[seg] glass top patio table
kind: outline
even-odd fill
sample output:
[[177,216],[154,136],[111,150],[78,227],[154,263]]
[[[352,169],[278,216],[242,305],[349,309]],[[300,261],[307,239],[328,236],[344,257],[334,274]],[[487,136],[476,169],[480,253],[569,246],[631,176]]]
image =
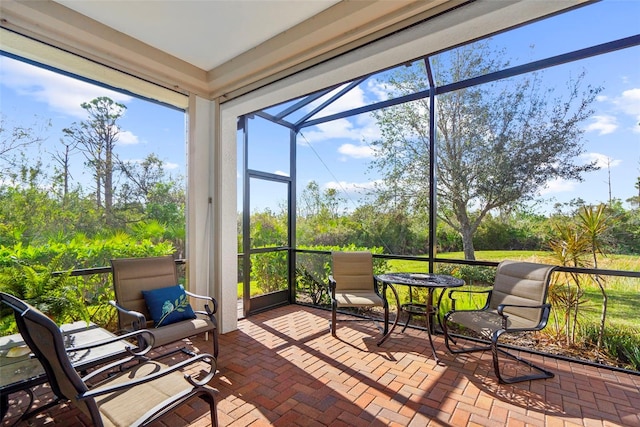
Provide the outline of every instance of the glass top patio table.
[[[427,326],[427,332],[431,349],[436,362],[439,363],[432,337],[432,316],[436,314],[444,292],[441,292],[437,303],[433,305],[433,294],[434,290],[463,286],[465,282],[461,279],[448,275],[428,273],[385,273],[387,274],[376,275],[374,279],[383,284],[383,293],[388,286],[394,294],[397,304],[397,313],[395,321],[389,331],[381,340],[377,345],[381,345],[391,334],[397,325],[401,312],[406,312],[409,316],[402,332],[406,329],[412,315],[425,315]],[[402,285],[428,289],[428,294],[425,303],[401,303],[394,285]]]

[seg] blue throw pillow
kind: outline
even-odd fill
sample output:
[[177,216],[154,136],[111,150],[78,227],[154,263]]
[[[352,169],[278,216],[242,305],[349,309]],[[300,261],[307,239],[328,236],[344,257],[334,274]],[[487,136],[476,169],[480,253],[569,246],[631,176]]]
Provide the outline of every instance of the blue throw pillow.
[[154,322],[154,327],[166,326],[166,325],[184,320],[197,318],[190,304],[187,296],[182,285],[177,285],[148,291],[142,291],[143,296],[150,314]]

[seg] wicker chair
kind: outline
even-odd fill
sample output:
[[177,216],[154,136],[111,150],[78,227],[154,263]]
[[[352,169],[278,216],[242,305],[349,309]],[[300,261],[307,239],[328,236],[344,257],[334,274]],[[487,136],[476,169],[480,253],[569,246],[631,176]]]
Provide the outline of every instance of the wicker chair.
[[[83,378],[76,372],[68,356],[61,331],[54,322],[34,307],[7,293],[0,293],[0,301],[13,309],[18,328],[24,340],[44,368],[49,383],[57,401],[67,401],[76,406],[97,426],[131,426],[146,425],[173,411],[179,406],[196,397],[201,398],[209,404],[212,425],[217,426],[215,390],[207,385],[216,373],[216,359],[208,354],[202,354],[170,366],[146,359],[144,355],[152,346],[136,353],[130,350],[130,356],[95,370]],[[208,364],[208,371],[200,381],[184,375],[181,369],[195,363]],[[143,330],[136,334],[150,334]],[[153,342],[153,335],[146,341]]]
[[[498,345],[499,338],[505,334],[542,330],[547,324],[551,307],[546,301],[551,275],[556,266],[526,262],[504,261],[498,265],[494,286],[490,291],[484,291],[487,295],[486,305],[478,310],[456,310],[456,294],[478,292],[452,289],[449,293],[452,303],[452,309],[444,316],[443,327],[446,347],[453,353],[463,353],[488,350],[492,351],[494,370],[500,383],[511,383],[529,380],[554,377],[553,373],[533,364],[510,353]],[[490,340],[489,345],[483,345],[466,348],[453,348],[450,343],[455,343],[447,326],[447,322],[453,322],[471,330]],[[501,374],[498,354],[500,353],[525,364],[539,373],[508,378]]]
[[160,346],[186,338],[201,333],[212,332],[213,350],[213,355],[218,358],[218,332],[215,314],[217,310],[217,302],[213,297],[198,295],[185,291],[188,296],[205,301],[204,311],[195,311],[195,318],[184,320],[164,326],[156,327],[152,319],[142,292],[178,285],[178,276],[175,261],[170,255],[163,257],[131,258],[111,259],[114,287],[116,300],[110,302],[118,311],[119,328],[123,331],[129,331],[143,329],[148,329],[152,331],[155,339],[155,345]]
[[383,334],[387,334],[389,321],[389,310],[386,298],[380,293],[373,274],[373,258],[371,253],[366,251],[348,252],[337,252],[332,252],[332,273],[329,277],[329,283],[332,305],[331,334],[336,337],[337,309],[345,307],[382,307],[384,311],[384,329]]

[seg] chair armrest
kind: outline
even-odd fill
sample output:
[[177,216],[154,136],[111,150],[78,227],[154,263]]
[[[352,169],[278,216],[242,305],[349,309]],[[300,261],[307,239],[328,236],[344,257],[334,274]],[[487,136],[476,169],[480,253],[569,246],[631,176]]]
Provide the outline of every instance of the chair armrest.
[[336,282],[332,275],[329,275],[328,280],[328,284],[332,299],[335,299],[335,292],[337,283]]
[[456,310],[455,306],[456,302],[456,298],[452,295],[455,293],[476,294],[487,294],[485,304],[482,310],[488,308],[488,304],[491,296],[492,291],[491,289],[479,291],[473,290],[468,290],[452,289],[448,291],[448,296],[452,303],[451,310]]
[[534,305],[526,305],[504,304],[499,304],[496,310],[499,315],[504,316],[503,313],[504,309],[508,307],[509,308],[521,308],[542,309],[546,309],[551,307],[551,305],[547,303],[548,304]]
[[98,347],[115,342],[135,337],[138,343],[142,342],[139,338],[143,338],[143,341],[146,342],[146,346],[142,349],[138,351],[133,351],[133,347],[127,347],[126,350],[129,354],[136,356],[142,356],[152,349],[155,339],[151,331],[143,329],[108,338],[91,343],[75,347],[66,348],[66,353],[72,352],[81,351]]
[[151,331],[145,329],[131,332],[108,339],[85,345],[67,349],[67,352],[78,351],[98,347],[109,343],[118,341],[123,339],[135,337],[139,345],[142,341],[147,344],[141,351],[134,351],[132,347],[125,347],[125,351],[129,355],[115,361],[92,370],[91,373],[82,378],[84,382],[88,381],[92,378],[97,376],[105,372],[108,372],[114,368],[119,367],[133,360],[148,360],[146,354],[152,349],[155,339]]
[[[387,293],[382,291],[386,288],[386,284],[382,282],[380,282],[374,275],[373,280],[374,290],[376,294],[380,296],[385,302],[387,301],[386,294]],[[390,288],[394,289],[393,287]]]
[[145,316],[141,313],[136,311],[126,309],[118,304],[115,300],[110,300],[109,303],[111,305],[119,311],[135,318],[131,323],[133,330],[140,330],[146,328],[146,320]]
[[207,385],[206,384],[212,379],[216,372],[217,364],[216,360],[212,355],[204,353],[160,370],[146,376],[110,386],[100,387],[86,391],[78,396],[80,400],[94,398],[100,395],[107,394],[124,389],[130,388],[137,385],[152,381],[173,372],[180,370],[185,367],[194,363],[203,361],[209,363],[209,369],[206,376],[202,379],[198,381],[194,380],[190,375],[184,375],[185,380],[195,387]]
[[200,295],[190,292],[185,290],[185,292],[188,296],[199,299],[203,299],[209,301],[213,307],[213,311],[209,306],[209,304],[205,303],[204,305],[206,312],[206,314],[210,317],[217,312],[218,307],[216,299],[210,296]]
[[[502,317],[503,329],[512,331],[527,330],[541,329],[545,327],[547,322],[548,314],[551,308],[551,304],[546,303],[539,305],[524,305],[506,304],[502,304],[498,305],[496,311],[498,315]],[[519,308],[536,309],[540,309],[544,310],[544,314],[541,318],[542,320],[539,325],[535,328],[524,328],[526,329],[519,328],[507,329],[506,323],[508,316],[503,313],[505,308]]]

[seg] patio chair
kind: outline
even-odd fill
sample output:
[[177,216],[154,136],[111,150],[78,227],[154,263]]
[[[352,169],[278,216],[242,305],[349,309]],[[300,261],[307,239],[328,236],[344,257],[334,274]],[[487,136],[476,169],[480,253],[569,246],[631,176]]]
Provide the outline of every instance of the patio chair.
[[337,311],[339,308],[352,307],[361,308],[382,307],[384,311],[384,329],[383,334],[388,334],[389,314],[388,303],[384,295],[379,292],[378,285],[373,274],[373,258],[371,253],[366,251],[348,252],[333,251],[332,256],[332,273],[329,277],[329,283],[332,306],[331,335],[336,336]]
[[[494,371],[500,383],[511,383],[537,379],[552,378],[554,374],[505,350],[498,342],[500,337],[507,334],[542,330],[547,324],[551,307],[546,301],[551,274],[556,267],[537,263],[509,261],[507,260],[500,263],[497,269],[494,287],[490,290],[480,292],[487,294],[486,304],[479,310],[457,310],[454,295],[461,293],[473,294],[479,291],[455,290],[448,291],[453,307],[445,316],[442,324],[446,347],[453,353],[463,353],[488,350],[492,352]],[[456,344],[448,329],[447,322],[453,322],[471,330],[490,340],[490,344],[464,348],[453,348],[449,342]],[[525,364],[538,373],[507,378],[501,374],[501,365],[498,357],[500,353]]]
[[[56,397],[54,403],[67,401],[76,406],[97,426],[128,426],[147,425],[196,397],[201,398],[209,404],[212,425],[217,426],[217,418],[215,396],[216,390],[206,385],[215,375],[216,359],[208,354],[201,354],[170,366],[146,359],[144,355],[151,347],[137,353],[129,349],[130,356],[97,369],[82,378],[76,371],[68,355],[63,336],[58,326],[38,309],[7,293],[0,293],[0,301],[14,310],[16,322],[23,339],[45,370],[49,384]],[[184,368],[195,363],[208,365],[203,378],[197,380],[180,372]],[[122,338],[117,336],[111,339],[82,348],[93,347]],[[141,330],[135,333],[148,335],[148,331]],[[73,351],[81,351],[77,346]],[[147,340],[153,341],[153,336]]]
[[[155,337],[155,345],[159,346],[184,339],[200,333],[212,332],[213,355],[218,358],[218,329],[215,314],[217,310],[217,301],[209,296],[198,295],[185,290],[178,284],[178,276],[175,261],[170,255],[161,257],[111,259],[114,288],[116,300],[109,303],[117,309],[119,328],[123,331],[150,329]],[[204,300],[204,311],[192,309],[187,297]]]

